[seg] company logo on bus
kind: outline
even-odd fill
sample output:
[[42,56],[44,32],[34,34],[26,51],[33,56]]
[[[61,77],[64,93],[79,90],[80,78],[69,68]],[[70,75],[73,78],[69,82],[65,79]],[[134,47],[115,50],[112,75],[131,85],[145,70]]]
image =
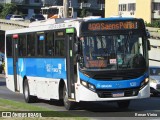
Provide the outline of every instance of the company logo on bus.
[[126,22],[121,22],[109,23],[105,22],[95,23],[89,23],[88,26],[88,30],[94,31],[97,30],[118,30],[133,29],[137,29],[137,22],[135,21],[124,21]]
[[55,68],[55,66],[54,68],[52,64],[47,64],[46,67],[46,71],[49,72],[57,73],[61,74],[62,66],[61,64],[58,64],[58,67]]
[[112,88],[112,85],[110,84],[97,84],[96,87],[99,88]]

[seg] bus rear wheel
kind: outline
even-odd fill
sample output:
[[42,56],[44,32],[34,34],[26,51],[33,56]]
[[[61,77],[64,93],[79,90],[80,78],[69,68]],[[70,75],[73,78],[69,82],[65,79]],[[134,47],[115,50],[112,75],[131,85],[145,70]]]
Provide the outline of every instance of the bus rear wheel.
[[66,86],[64,84],[63,93],[63,101],[64,105],[67,110],[71,110],[74,109],[75,103],[76,102],[69,101],[68,98],[68,92]]
[[129,107],[130,103],[130,101],[128,100],[121,100],[123,101],[118,101],[117,103],[119,108],[126,109]]
[[30,93],[28,82],[27,80],[24,81],[23,90],[25,102],[29,103],[36,102],[37,98],[36,96],[31,96]]

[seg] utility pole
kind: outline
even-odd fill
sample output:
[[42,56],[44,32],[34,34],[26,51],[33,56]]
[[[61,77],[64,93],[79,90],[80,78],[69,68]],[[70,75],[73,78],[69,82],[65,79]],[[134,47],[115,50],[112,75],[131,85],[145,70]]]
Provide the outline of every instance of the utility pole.
[[63,0],[63,14],[64,18],[67,18],[68,16],[68,0]]

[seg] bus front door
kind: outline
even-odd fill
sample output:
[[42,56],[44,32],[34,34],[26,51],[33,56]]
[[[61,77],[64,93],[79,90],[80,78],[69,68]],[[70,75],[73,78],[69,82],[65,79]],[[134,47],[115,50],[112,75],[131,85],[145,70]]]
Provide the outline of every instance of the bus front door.
[[75,89],[74,85],[75,81],[74,75],[75,77],[74,72],[75,74],[74,69],[74,48],[73,50],[74,46],[74,34],[70,34],[72,33],[68,34],[67,33],[67,38],[66,45],[67,43],[66,48],[66,62],[67,78],[67,82],[68,94],[68,98],[71,99],[75,99]]
[[16,38],[17,39],[13,39],[13,70],[14,74],[13,72],[14,77],[14,81],[15,91],[19,91],[20,87],[19,89],[19,81],[17,76],[18,70],[18,39]]

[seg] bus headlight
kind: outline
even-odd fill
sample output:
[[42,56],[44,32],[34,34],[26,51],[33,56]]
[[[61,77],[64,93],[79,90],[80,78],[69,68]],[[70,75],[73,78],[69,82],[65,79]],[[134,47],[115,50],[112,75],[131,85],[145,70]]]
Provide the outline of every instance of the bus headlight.
[[95,92],[95,88],[94,85],[90,84],[88,84],[88,88],[93,91]]
[[81,80],[81,83],[82,85],[90,90],[95,92],[96,91],[95,86],[85,81]]
[[87,87],[87,82],[81,80],[81,84],[86,87]]
[[141,89],[146,85],[148,84],[149,80],[149,78],[145,78],[141,83],[141,85],[140,89]]

